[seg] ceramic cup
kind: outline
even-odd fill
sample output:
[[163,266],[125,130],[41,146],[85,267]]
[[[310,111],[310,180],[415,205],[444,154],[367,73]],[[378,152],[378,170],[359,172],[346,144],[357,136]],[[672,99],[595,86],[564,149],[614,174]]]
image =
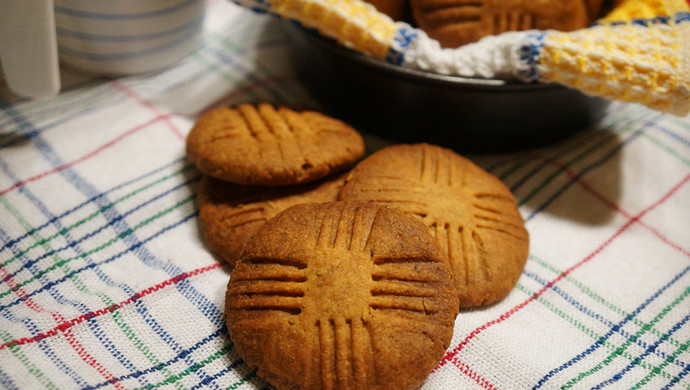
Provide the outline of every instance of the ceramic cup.
[[118,75],[136,74],[161,69],[170,65],[187,55],[196,47],[201,33],[206,0],[0,0],[0,63],[9,88],[21,96],[40,98],[58,94],[60,87],[58,62],[63,65],[93,74]]

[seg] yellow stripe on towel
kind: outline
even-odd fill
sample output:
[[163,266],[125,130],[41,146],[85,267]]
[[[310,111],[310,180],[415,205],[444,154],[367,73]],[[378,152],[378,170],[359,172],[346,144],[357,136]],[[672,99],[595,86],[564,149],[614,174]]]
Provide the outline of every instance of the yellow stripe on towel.
[[316,29],[323,35],[334,39],[346,46],[379,59],[383,59],[391,46],[396,28],[395,22],[384,14],[377,12],[373,6],[361,1],[339,0],[274,0],[271,5],[274,11],[285,18],[297,20],[306,27]]
[[614,21],[640,19],[649,19],[661,16],[670,16],[680,12],[687,12],[690,10],[686,0],[618,0],[615,5],[615,8],[599,22],[610,21]]
[[569,33],[554,32],[546,36],[540,59],[540,72],[547,79],[576,88],[586,93],[629,102],[636,102],[661,111],[685,116],[690,110],[690,74],[688,60],[690,53],[690,22],[675,24],[672,19],[667,23],[657,23],[646,26],[634,23],[609,25],[605,24]]

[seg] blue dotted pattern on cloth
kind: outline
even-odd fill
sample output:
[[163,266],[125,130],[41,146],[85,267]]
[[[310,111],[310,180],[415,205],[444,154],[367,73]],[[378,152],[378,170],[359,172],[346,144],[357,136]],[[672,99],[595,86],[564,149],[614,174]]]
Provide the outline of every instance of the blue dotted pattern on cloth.
[[544,39],[548,33],[544,32],[539,32],[541,33],[529,34],[530,43],[519,48],[520,61],[527,65],[528,69],[518,76],[530,81],[539,80],[541,77],[538,70],[538,66],[540,65],[540,54],[544,45]]
[[401,65],[403,61],[405,52],[412,42],[418,35],[417,30],[407,25],[403,25],[397,29],[394,36],[393,43],[389,49],[385,57],[386,62],[396,65]]

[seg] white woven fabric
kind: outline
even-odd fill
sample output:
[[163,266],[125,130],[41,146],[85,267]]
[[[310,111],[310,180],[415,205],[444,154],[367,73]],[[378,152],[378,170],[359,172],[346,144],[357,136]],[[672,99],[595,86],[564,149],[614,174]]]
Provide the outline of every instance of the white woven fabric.
[[430,38],[421,31],[406,49],[404,65],[413,68],[443,74],[474,78],[499,79],[511,80],[524,78],[529,73],[529,65],[520,58],[528,55],[522,49],[533,46],[537,35],[542,35],[543,32],[532,30],[527,31],[510,32],[495,36],[487,36],[475,43],[469,44],[456,49],[443,49],[437,41]]
[[[0,389],[271,389],[237,354],[223,324],[224,289],[231,273],[209,252],[199,232],[195,195],[200,174],[184,157],[185,137],[200,114],[211,107],[261,101],[300,107],[319,107],[286,62],[288,42],[277,18],[256,14],[225,1],[210,0],[202,46],[189,57],[167,70],[142,76],[106,79],[64,71],[66,89],[57,98],[41,101],[18,100],[0,86]],[[423,384],[423,390],[602,388],[690,390],[690,119],[668,115],[634,104],[614,103],[596,125],[558,144],[523,152],[469,157],[505,182],[515,195],[531,238],[529,259],[516,287],[507,298],[492,306],[460,312],[446,357]]]

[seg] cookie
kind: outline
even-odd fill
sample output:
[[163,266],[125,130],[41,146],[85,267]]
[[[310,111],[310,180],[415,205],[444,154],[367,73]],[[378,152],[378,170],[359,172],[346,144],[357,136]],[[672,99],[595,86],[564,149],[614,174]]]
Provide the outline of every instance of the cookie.
[[280,213],[269,221],[247,242],[237,263],[227,287],[225,312],[230,336],[238,353],[249,366],[258,368],[257,374],[279,389],[413,389],[418,387],[438,363],[449,346],[458,309],[458,302],[448,265],[440,248],[423,224],[401,211],[366,202],[333,202],[296,205]]
[[449,258],[453,271],[461,307],[472,307],[493,303],[505,297],[513,288],[522,272],[528,254],[529,236],[512,194],[508,188],[497,178],[451,150],[428,144],[396,145],[377,151],[359,163],[350,173],[340,195],[341,200],[367,200],[398,208],[419,218],[436,238]]
[[394,21],[407,21],[411,19],[410,14],[409,6],[407,0],[366,0],[366,2],[372,4],[378,11],[387,15]]
[[231,265],[235,263],[245,242],[269,219],[288,207],[301,203],[335,201],[344,182],[345,173],[341,173],[318,181],[292,186],[273,187],[236,185],[207,176],[202,177],[197,194],[197,206],[199,210],[199,224],[209,249]]
[[496,35],[508,31],[518,31],[531,29],[569,31],[586,27],[589,23],[587,0],[478,0],[474,1],[458,0],[409,0],[413,18],[419,28],[438,41],[442,47],[452,48],[474,42],[485,36]]
[[343,122],[315,111],[297,112],[285,107],[276,108],[269,103],[256,105],[244,104],[234,108],[228,107],[215,108],[202,115],[188,135],[186,147],[187,157],[204,174],[226,181],[244,185],[292,185],[316,180],[347,169],[364,154],[365,146],[361,135],[353,128]]
[[612,3],[613,0],[585,0],[586,8],[587,6],[588,21],[593,22],[603,15],[605,11],[609,6],[608,4]]

